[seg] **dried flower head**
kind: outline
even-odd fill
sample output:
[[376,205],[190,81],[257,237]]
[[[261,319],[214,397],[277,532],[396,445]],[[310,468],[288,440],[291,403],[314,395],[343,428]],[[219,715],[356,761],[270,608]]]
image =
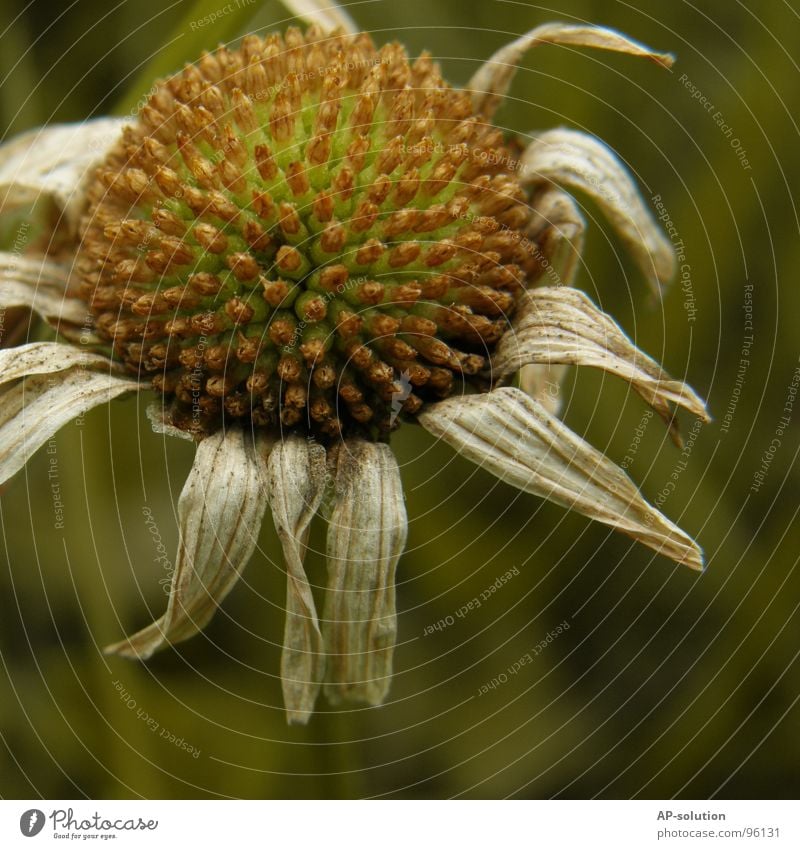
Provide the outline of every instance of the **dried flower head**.
[[[0,352],[0,483],[11,477],[62,424],[103,401],[153,387],[162,399],[149,409],[155,431],[197,440],[196,460],[177,505],[181,537],[166,614],[108,651],[139,658],[186,639],[205,625],[248,563],[268,504],[281,542],[287,573],[286,623],[281,671],[288,720],[307,722],[323,683],[330,700],[381,704],[389,689],[396,632],[394,573],[406,541],[407,521],[400,477],[387,437],[404,419],[417,423],[505,481],[619,529],[675,560],[700,569],[703,560],[696,543],[646,502],[623,471],[558,420],[558,400],[550,390],[567,364],[593,365],[624,378],[665,420],[678,441],[674,405],[707,418],[701,399],[636,348],[614,321],[571,285],[583,243],[584,219],[564,188],[582,190],[595,199],[656,289],[673,274],[673,254],[622,165],[606,145],[567,128],[540,133],[524,149],[490,124],[524,52],[538,43],[583,45],[672,61],[608,29],[555,24],[537,28],[491,57],[463,91],[452,89],[426,54],[412,63],[397,43],[378,48],[329,2],[303,3],[318,20],[345,25],[244,40],[238,50],[220,48],[157,86],[133,125],[105,121],[27,135],[0,150],[0,177],[9,209],[43,196],[60,214],[56,254],[0,257],[0,308],[29,307],[53,325],[66,341],[25,344]],[[318,511],[328,520],[328,582],[321,619],[303,567],[309,524]]]

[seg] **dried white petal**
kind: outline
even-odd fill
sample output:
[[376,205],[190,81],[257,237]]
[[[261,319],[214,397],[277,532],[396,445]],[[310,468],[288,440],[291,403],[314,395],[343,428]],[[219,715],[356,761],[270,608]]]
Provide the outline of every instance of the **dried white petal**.
[[562,383],[567,370],[565,365],[527,364],[520,369],[519,382],[520,388],[539,403],[551,414],[555,416],[559,415],[563,406],[562,389]]
[[282,0],[284,6],[296,16],[309,24],[315,24],[325,31],[329,32],[335,30],[340,29],[347,33],[356,33],[360,30],[350,15],[334,0]]
[[[532,214],[528,232],[531,243],[536,245],[542,271],[530,279],[529,285],[572,285],[582,255],[584,243],[585,221],[574,200],[562,190],[552,185],[546,185],[536,192],[531,201]],[[558,415],[562,406],[561,385],[566,369],[563,365],[532,364],[523,366],[520,372],[520,387],[554,415]]]
[[486,394],[452,398],[430,406],[419,415],[419,421],[428,431],[447,442],[465,457],[521,490],[549,499],[622,531],[667,557],[696,569],[702,569],[702,552],[694,541],[646,501],[625,473],[605,456],[580,438],[539,404],[518,389],[505,387]]
[[536,245],[537,258],[542,266],[541,272],[531,278],[528,285],[533,286],[539,284],[555,286],[572,284],[582,257],[584,246],[586,223],[574,199],[560,188],[552,185],[545,185],[534,194],[530,202],[531,218],[528,227],[528,235],[532,244]]
[[472,93],[474,113],[491,117],[507,93],[518,66],[527,51],[540,44],[554,44],[581,47],[588,47],[629,54],[650,59],[668,68],[672,66],[674,59],[670,54],[658,53],[614,30],[603,27],[576,25],[554,22],[539,26],[497,51],[473,76],[467,86]]
[[63,223],[70,234],[75,234],[85,201],[82,183],[119,137],[126,121],[116,118],[100,118],[80,123],[47,126],[28,131],[0,147],[0,215],[21,208],[30,209],[42,198],[48,198],[63,215]]
[[288,723],[305,724],[310,717],[324,676],[325,664],[324,646],[313,597],[303,564],[306,543],[310,524],[320,505],[326,482],[326,452],[320,445],[297,436],[291,436],[275,445],[268,459],[266,491],[276,529],[282,545],[287,574],[287,596],[283,651],[281,662],[281,678]]
[[328,559],[328,580],[322,629],[328,655],[326,694],[330,702],[354,701],[375,705],[381,704],[389,690],[396,633],[395,591],[394,582],[396,566],[406,542],[407,519],[399,470],[392,451],[387,445],[371,443],[361,439],[350,439],[339,446],[334,455],[335,493],[329,520],[327,551]]
[[521,161],[520,178],[525,183],[551,182],[570,189],[586,192],[600,207],[637,264],[656,292],[673,278],[675,271],[675,257],[672,246],[645,205],[632,177],[614,152],[602,142],[581,132],[560,128],[537,134],[523,154]]
[[68,297],[65,293],[67,288],[68,270],[59,264],[0,251],[0,309],[23,307],[33,310],[52,325],[60,329],[69,324],[78,327],[87,323],[87,318],[90,314],[86,303],[76,298]]
[[177,509],[180,535],[178,550],[166,613],[159,620],[128,638],[105,649],[106,653],[114,653],[133,658],[147,659],[157,650],[189,638],[202,629],[212,617],[220,603],[234,586],[255,548],[266,505],[262,490],[265,465],[260,445],[245,437],[241,427],[232,427],[209,436],[199,444],[193,465],[180,496]]
[[[530,363],[585,365],[600,368],[627,380],[635,391],[670,425],[673,420],[672,403],[683,407],[706,422],[710,420],[703,402],[687,384],[673,379],[651,358],[638,349],[611,317],[599,310],[583,291],[566,287],[552,288],[545,287],[525,292],[519,301],[510,330],[501,339],[492,358],[492,376],[501,377],[516,372],[521,366]],[[677,428],[673,433],[677,440]]]
[[4,393],[0,402],[4,414],[0,418],[0,483],[4,483],[25,465],[35,451],[68,422],[93,408],[125,393],[138,390],[141,386],[136,382],[113,375],[89,371],[78,366],[74,366],[68,370],[55,376],[40,374],[27,377]]
[[37,374],[48,374],[66,370],[75,366],[114,373],[123,371],[120,366],[101,354],[93,353],[71,345],[53,342],[34,342],[8,349],[0,350],[0,386],[20,378]]
[[151,424],[153,430],[156,434],[171,436],[194,442],[194,438],[190,432],[177,427],[172,423],[168,409],[166,409],[163,402],[155,402],[148,405],[145,412]]

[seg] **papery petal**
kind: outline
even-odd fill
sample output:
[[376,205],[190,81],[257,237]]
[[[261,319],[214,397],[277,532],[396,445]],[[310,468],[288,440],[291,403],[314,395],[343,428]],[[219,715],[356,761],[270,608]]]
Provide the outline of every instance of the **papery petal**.
[[267,495],[276,529],[282,545],[287,574],[287,596],[283,651],[281,662],[281,678],[288,723],[306,724],[311,714],[324,676],[325,662],[324,647],[314,600],[305,572],[303,562],[310,523],[317,511],[324,493],[327,473],[325,449],[318,444],[297,436],[291,436],[275,445],[269,456],[267,466]]
[[105,356],[66,344],[45,341],[25,344],[9,349],[0,350],[0,386],[23,377],[39,374],[48,374],[66,370],[75,366],[114,373],[122,373],[122,368]]
[[194,463],[178,501],[179,544],[166,613],[154,623],[124,640],[108,647],[104,651],[134,658],[147,659],[157,650],[189,638],[202,629],[214,615],[219,604],[232,589],[255,549],[266,505],[262,490],[265,467],[262,444],[246,437],[240,427],[232,427],[209,436],[198,445]]
[[536,135],[521,157],[520,178],[523,183],[551,182],[564,187],[585,192],[597,203],[656,292],[673,278],[675,271],[675,255],[671,244],[644,203],[632,177],[614,152],[602,142],[581,132],[560,128]]
[[647,502],[624,472],[600,452],[584,441],[521,390],[505,387],[486,394],[451,398],[428,407],[418,417],[421,424],[435,436],[443,439],[464,456],[519,489],[556,502],[621,531],[668,557],[696,569],[702,569],[702,552],[694,541]]
[[399,470],[390,446],[352,438],[339,446],[334,455],[335,495],[329,518],[328,543],[328,580],[322,629],[328,655],[326,694],[330,702],[354,701],[378,706],[385,699],[391,681],[393,652],[396,639],[395,570],[407,538],[407,519]]
[[125,120],[105,117],[78,123],[47,126],[31,130],[0,146],[0,215],[19,208],[31,209],[35,203],[43,198],[51,200],[58,212],[63,213],[62,222],[69,234],[75,234],[85,201],[82,184],[120,136]]
[[146,409],[146,414],[154,432],[161,435],[171,436],[189,441],[194,441],[194,437],[189,431],[179,428],[172,423],[169,412],[162,401],[149,404]]
[[553,22],[539,26],[497,51],[473,76],[466,87],[473,95],[473,107],[476,114],[491,117],[507,93],[518,66],[527,51],[540,44],[551,44],[602,49],[648,58],[668,68],[672,66],[674,59],[670,54],[658,53],[610,28]]
[[533,286],[540,284],[553,286],[572,285],[584,248],[586,222],[574,199],[560,188],[552,185],[545,185],[536,192],[530,200],[531,214],[527,235],[536,247],[542,268],[541,272],[529,278],[528,285]]
[[[501,339],[492,357],[491,366],[493,378],[515,373],[521,366],[530,363],[585,365],[603,369],[624,379],[650,404],[669,426],[673,420],[672,403],[683,407],[706,422],[710,420],[703,402],[687,384],[673,379],[651,358],[638,349],[611,317],[599,310],[583,291],[566,287],[553,288],[543,287],[526,292],[520,297],[510,330]],[[673,434],[677,440],[677,428]]]
[[0,251],[0,309],[27,307],[58,328],[62,322],[78,326],[87,324],[87,318],[90,314],[85,301],[66,296],[68,269],[55,263]]
[[[585,221],[573,198],[556,186],[548,185],[538,190],[531,199],[532,216],[528,228],[528,235],[532,244],[536,244],[542,269],[538,274],[529,278],[529,285],[572,285],[582,255],[584,243]],[[566,369],[563,365],[531,364],[522,367],[520,371],[520,387],[539,402],[553,415],[558,415],[562,406],[561,385]]]
[[125,393],[140,390],[140,384],[114,375],[89,371],[78,366],[74,366],[55,376],[41,374],[25,378],[0,396],[0,483],[4,483],[25,465],[35,451],[54,435],[65,424],[93,408]]
[[296,16],[309,24],[315,24],[327,32],[340,29],[347,33],[356,33],[360,30],[350,15],[334,0],[282,0],[283,5]]

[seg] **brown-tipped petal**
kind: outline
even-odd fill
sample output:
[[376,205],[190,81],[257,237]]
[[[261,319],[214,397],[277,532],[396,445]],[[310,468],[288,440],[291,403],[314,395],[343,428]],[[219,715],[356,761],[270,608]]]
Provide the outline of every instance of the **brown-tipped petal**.
[[519,489],[554,501],[623,532],[669,558],[698,570],[703,568],[702,552],[694,541],[647,502],[624,472],[600,452],[584,441],[535,401],[516,388],[505,387],[486,394],[452,398],[432,405],[419,415],[420,423],[435,436],[441,438],[467,458]]
[[166,613],[156,622],[123,641],[107,647],[104,651],[132,658],[147,659],[157,650],[189,638],[203,628],[212,617],[219,604],[233,587],[255,548],[266,504],[262,491],[265,464],[262,445],[236,426],[214,433],[199,444],[193,465],[178,501],[179,545]]
[[77,365],[54,378],[46,374],[35,374],[8,388],[0,397],[2,412],[0,419],[0,484],[4,483],[23,467],[36,450],[46,442],[65,424],[95,407],[125,393],[140,390],[140,384],[113,375],[88,371]]
[[472,94],[474,112],[488,118],[492,116],[506,95],[519,64],[527,51],[540,44],[550,44],[601,49],[649,58],[668,68],[672,66],[674,59],[671,55],[656,52],[614,30],[603,27],[576,25],[554,22],[539,26],[497,51],[473,76],[466,87]]
[[396,565],[404,548],[407,534],[407,520],[399,469],[389,446],[352,438],[341,444],[334,454],[335,494],[329,517],[327,553],[329,578],[325,601],[323,630],[328,656],[325,691],[329,701],[334,704],[346,701],[377,705],[383,702],[391,682],[393,653],[396,637],[395,590],[394,583]]
[[0,197],[2,201],[1,215],[21,209],[29,210],[42,199],[50,200],[57,211],[63,214],[62,224],[70,235],[76,232],[86,199],[80,185],[120,136],[125,120],[116,118],[101,118],[81,123],[47,126],[28,131],[0,147]]
[[296,16],[309,24],[315,24],[323,30],[328,32],[339,29],[347,33],[358,33],[359,29],[349,14],[334,0],[282,0],[283,5]]
[[276,445],[268,458],[266,491],[276,529],[282,545],[287,574],[287,595],[283,650],[281,661],[281,677],[287,720],[290,724],[306,724],[310,718],[324,675],[325,660],[323,640],[319,625],[314,599],[305,572],[303,562],[310,523],[318,508],[324,492],[326,477],[326,453],[322,446],[294,434]]
[[669,425],[673,417],[671,403],[680,406],[707,422],[710,418],[703,402],[689,386],[671,378],[655,361],[638,349],[613,320],[595,306],[584,292],[567,287],[534,289],[524,293],[519,303],[511,328],[500,341],[493,356],[491,368],[494,377],[515,373],[520,367],[529,363],[585,365],[600,368],[626,379]]
[[656,293],[674,277],[676,263],[675,255],[671,244],[646,206],[631,175],[613,151],[602,142],[581,132],[560,128],[537,135],[524,152],[520,169],[521,179],[527,183],[550,182],[574,190],[583,191],[595,201],[604,213]]
[[0,385],[31,375],[49,374],[66,370],[76,366],[97,371],[101,369],[111,373],[123,371],[121,366],[100,354],[92,353],[70,345],[53,342],[35,342],[8,349],[0,350]]

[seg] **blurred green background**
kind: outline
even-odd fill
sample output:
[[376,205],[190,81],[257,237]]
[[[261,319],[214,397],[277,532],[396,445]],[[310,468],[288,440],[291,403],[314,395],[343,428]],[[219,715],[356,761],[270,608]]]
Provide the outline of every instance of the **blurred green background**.
[[[3,491],[0,645],[0,795],[7,797],[552,797],[796,797],[800,792],[800,618],[798,614],[798,406],[758,492],[749,489],[775,434],[800,351],[797,319],[800,290],[790,272],[800,257],[797,208],[800,18],[789,2],[707,4],[565,0],[551,7],[517,2],[375,1],[351,5],[352,16],[380,42],[398,38],[413,54],[430,49],[454,84],[464,84],[481,59],[524,30],[551,19],[591,21],[616,27],[680,60],[672,73],[633,58],[544,46],[528,55],[497,121],[514,133],[566,123],[604,138],[636,172],[646,198],[659,194],[685,243],[694,321],[679,280],[657,305],[595,209],[582,198],[591,227],[578,285],[590,292],[648,352],[707,396],[715,421],[703,428],[663,510],[699,539],[709,556],[707,573],[699,576],[600,526],[498,483],[416,429],[406,426],[392,441],[402,465],[411,522],[409,546],[399,569],[400,637],[390,701],[381,709],[319,712],[306,729],[286,727],[277,676],[285,583],[273,529],[265,526],[259,552],[205,633],[144,665],[102,656],[99,648],[160,614],[165,604],[160,566],[142,512],[148,506],[169,551],[176,547],[175,503],[192,460],[192,445],[152,435],[139,400],[116,403],[63,430],[55,439],[65,512],[64,530],[55,530],[45,450]],[[252,3],[199,33],[186,23],[227,4],[151,1],[108,3],[84,0],[65,5],[3,1],[0,41],[0,109],[7,136],[35,125],[127,110],[147,90],[152,74],[170,70],[216,42],[280,24],[289,16],[277,3]],[[619,462],[624,458],[646,411],[623,382],[580,371],[566,381],[566,422]],[[681,459],[652,418],[628,471],[652,501]],[[505,684],[476,695],[565,620],[570,626]],[[519,572],[478,609],[459,619],[454,612],[513,567]],[[746,286],[753,284],[754,342],[741,366]],[[687,80],[714,104],[719,121],[692,97]],[[751,167],[745,168],[720,122],[730,126]],[[454,624],[424,637],[426,627],[450,616]],[[308,568],[321,581],[323,557],[313,553]],[[728,428],[723,419],[734,394],[739,398]],[[154,733],[129,701],[159,725]],[[317,527],[312,542],[319,553],[325,534]]]

